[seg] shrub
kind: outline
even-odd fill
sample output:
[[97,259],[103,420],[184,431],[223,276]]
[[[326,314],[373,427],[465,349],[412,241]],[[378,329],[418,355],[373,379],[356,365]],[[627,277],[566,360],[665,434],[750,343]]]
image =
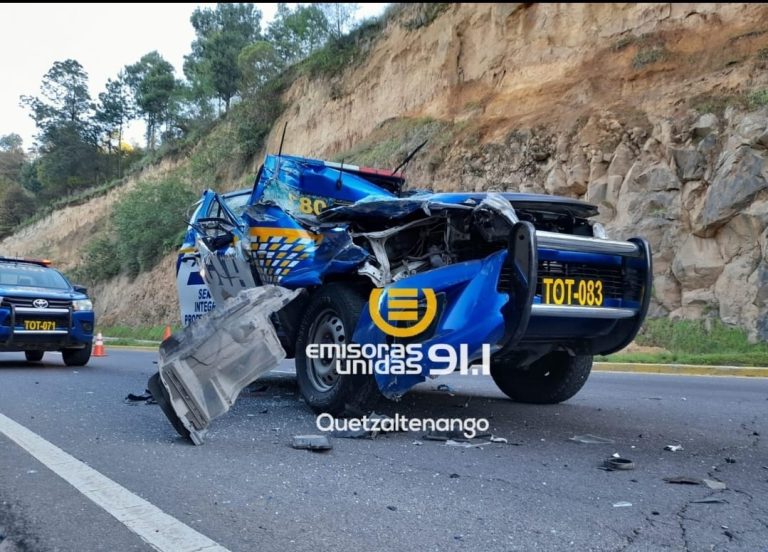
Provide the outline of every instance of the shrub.
[[[393,168],[401,162],[403,158],[425,140],[431,140],[428,145],[430,150],[443,138],[450,137],[450,125],[444,122],[424,117],[422,118],[395,118],[385,121],[378,126],[371,135],[351,149],[335,155],[334,160],[365,166],[389,168]],[[422,154],[427,153],[422,149]]]
[[268,81],[254,93],[232,108],[230,120],[234,121],[235,131],[240,152],[244,159],[250,159],[260,151],[271,128],[282,112],[284,107],[281,100],[282,94],[290,81],[290,77],[283,76]]
[[401,22],[401,26],[410,31],[429,26],[433,22],[444,12],[449,8],[450,3],[418,3],[414,5],[413,16]]
[[94,238],[86,247],[83,260],[71,274],[72,279],[77,282],[90,285],[94,283],[107,280],[119,274],[120,270],[120,262],[116,253],[117,243],[115,239],[108,235],[105,235]]
[[752,109],[756,109],[763,106],[768,105],[768,90],[760,90],[750,93],[747,97],[747,102],[748,106]]
[[634,36],[624,36],[617,41],[613,46],[613,51],[622,51],[636,41]]
[[140,272],[150,270],[164,254],[181,243],[186,226],[185,212],[188,206],[195,201],[196,195],[184,184],[174,177],[159,181],[146,181],[141,183],[115,206],[112,219],[118,240],[116,249],[121,271],[135,277]]
[[653,48],[642,49],[638,51],[633,60],[633,66],[636,70],[646,65],[662,60],[668,53],[666,49],[662,46],[651,47]]
[[375,18],[368,18],[362,21],[349,33],[338,38],[329,40],[326,45],[311,54],[297,66],[299,70],[313,78],[324,76],[332,76],[340,74],[354,59],[356,63],[362,63],[362,58],[370,51],[370,47],[380,35],[386,24],[386,16]]

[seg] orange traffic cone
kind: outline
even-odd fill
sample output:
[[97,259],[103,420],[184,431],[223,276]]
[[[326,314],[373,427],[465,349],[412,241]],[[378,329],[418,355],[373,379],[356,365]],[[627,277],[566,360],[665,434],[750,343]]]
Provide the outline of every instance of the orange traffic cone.
[[96,337],[96,341],[92,353],[92,357],[106,357],[107,355],[104,348],[103,342],[103,338],[101,332],[99,332]]
[[164,341],[169,338],[172,334],[171,327],[170,325],[166,325],[163,335],[163,339],[162,340]]

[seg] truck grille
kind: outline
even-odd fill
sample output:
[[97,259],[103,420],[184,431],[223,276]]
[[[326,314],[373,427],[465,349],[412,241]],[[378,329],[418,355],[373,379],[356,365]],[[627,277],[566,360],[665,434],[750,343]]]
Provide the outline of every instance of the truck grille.
[[[10,307],[35,308],[33,303],[38,297],[4,297],[0,306],[8,308]],[[48,308],[70,308],[72,303],[71,300],[53,299],[46,299],[48,302]],[[46,309],[40,309],[42,313]]]

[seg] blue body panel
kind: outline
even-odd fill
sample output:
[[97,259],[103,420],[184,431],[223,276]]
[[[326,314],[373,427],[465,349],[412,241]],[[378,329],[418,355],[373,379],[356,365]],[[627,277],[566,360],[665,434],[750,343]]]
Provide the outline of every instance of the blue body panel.
[[[434,330],[426,340],[420,340],[425,349],[434,344],[467,345],[469,361],[480,359],[483,344],[491,344],[491,352],[495,352],[505,330],[504,316],[501,311],[508,300],[508,294],[496,291],[496,286],[503,263],[507,255],[506,251],[500,251],[484,259],[457,263],[405,278],[384,288],[380,301],[386,303],[388,290],[395,288],[431,288],[438,294],[445,294],[445,299],[437,314],[437,323]],[[384,395],[391,398],[400,396],[414,385],[423,381],[433,368],[441,367],[425,357],[422,362],[422,374],[404,375],[376,374],[377,384]],[[363,308],[353,339],[357,343],[387,343],[387,337],[372,321],[368,308]]]
[[[331,198],[340,204],[350,204],[365,198],[396,198],[394,194],[372,183],[368,180],[354,173],[330,166],[323,161],[284,155],[279,157],[270,155],[265,158],[260,176],[254,187],[250,202],[251,205],[257,204],[264,199],[265,193],[269,199],[269,184],[277,183],[296,193],[306,194],[326,199]],[[275,177],[279,166],[279,178]],[[335,205],[327,205],[327,209]]]

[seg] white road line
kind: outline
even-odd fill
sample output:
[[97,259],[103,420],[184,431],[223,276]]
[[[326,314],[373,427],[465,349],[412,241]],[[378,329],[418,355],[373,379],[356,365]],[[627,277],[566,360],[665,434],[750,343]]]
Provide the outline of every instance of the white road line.
[[225,548],[141,498],[13,420],[0,413],[0,432],[16,443],[44,465],[135,533],[156,550],[160,552],[228,552]]

